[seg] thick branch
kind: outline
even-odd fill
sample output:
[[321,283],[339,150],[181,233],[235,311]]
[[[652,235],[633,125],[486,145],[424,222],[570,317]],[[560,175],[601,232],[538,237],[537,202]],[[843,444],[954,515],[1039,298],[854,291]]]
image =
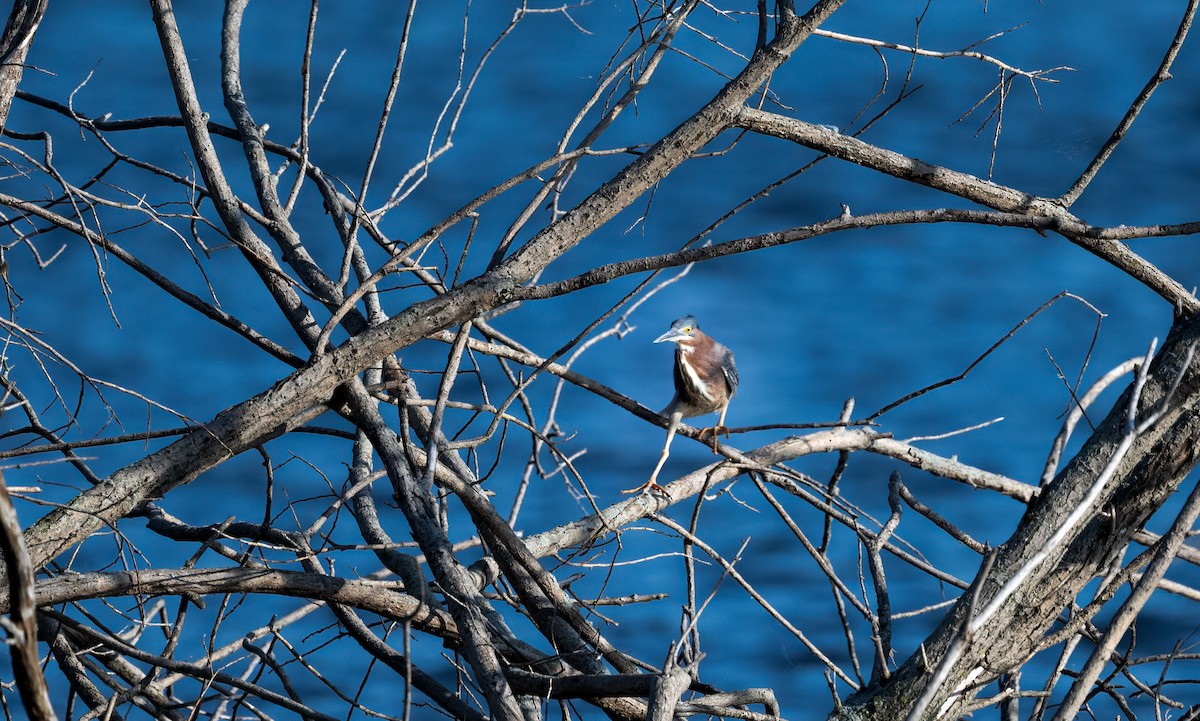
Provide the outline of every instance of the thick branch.
[[[1041,638],[1080,591],[1121,551],[1150,515],[1173,494],[1181,480],[1196,464],[1195,448],[1200,439],[1200,369],[1192,359],[1193,347],[1200,342],[1200,316],[1193,316],[1175,326],[1152,364],[1136,410],[1139,419],[1160,411],[1158,422],[1129,440],[1129,407],[1135,385],[1126,390],[1102,424],[1052,483],[1041,490],[1010,539],[999,548],[994,565],[983,582],[977,606],[964,597],[917,653],[903,664],[890,684],[874,684],[849,698],[837,718],[903,718],[952,640],[959,637],[967,612],[986,606],[1008,582],[1019,584],[987,624],[975,630],[927,708],[951,718],[968,706],[980,688],[1025,662],[1038,647]],[[1100,489],[1089,516],[1069,531],[1063,543],[1055,547],[1049,540],[1061,532],[1067,515],[1082,505],[1104,471],[1111,472],[1111,480]],[[1030,567],[1028,559],[1047,553],[1042,563]],[[1114,453],[1125,442],[1129,451],[1114,460]],[[1168,394],[1176,380],[1180,381],[1169,399]]]
[[[737,116],[737,108],[780,66],[819,23],[840,6],[842,0],[825,0],[797,22],[794,17],[781,23],[780,37],[755,56],[745,71],[727,85],[707,106],[522,248],[500,267],[441,295],[413,305],[387,321],[365,331],[338,348],[315,359],[268,390],[219,414],[208,424],[166,448],[112,474],[101,483],[39,520],[25,534],[35,566],[40,566],[88,536],[98,528],[119,519],[151,495],[161,495],[243,451],[296,428],[303,410],[325,403],[337,386],[387,355],[434,332],[476,317],[511,300],[517,287],[616,214],[701,147]],[[156,0],[174,78],[187,70],[166,0]],[[208,141],[198,106],[188,132],[197,140]],[[211,143],[199,142],[197,149],[211,149]]]
[[1089,226],[1056,201],[993,183],[969,174],[934,165],[888,150],[880,148],[821,126],[748,107],[742,107],[735,121],[739,127],[788,140],[828,155],[905,180],[923,185],[1002,211],[1043,217],[1054,222],[1050,229],[1142,282],[1171,303],[1187,312],[1200,311],[1200,302],[1179,283],[1119,242],[1100,239],[1088,234]]
[[459,646],[475,672],[476,678],[488,700],[488,707],[494,719],[521,719],[520,710],[503,674],[502,663],[495,645],[491,639],[480,607],[485,604],[471,576],[455,557],[452,546],[440,524],[430,491],[421,485],[411,471],[398,439],[386,425],[373,400],[362,385],[356,382],[348,388],[349,402],[355,421],[367,436],[383,461],[395,491],[394,495],[444,594],[448,608],[458,624],[464,642]]
[[312,315],[292,286],[266,245],[252,231],[241,211],[241,204],[224,175],[218,155],[208,131],[208,114],[203,111],[194,84],[172,5],[171,0],[152,0],[153,16],[176,98],[198,166],[213,204],[230,235],[256,272],[291,325],[302,339],[309,341],[309,335],[315,335],[318,327]]
[[209,569],[148,569],[109,573],[66,574],[37,583],[37,606],[50,606],[93,598],[133,596],[236,594],[274,594],[337,603],[375,613],[390,619],[410,622],[420,630],[457,642],[458,628],[447,613],[423,604],[411,595],[401,592],[396,583],[340,578],[317,574],[255,568],[230,567]]
[[[796,495],[802,495],[817,508],[851,527],[859,528],[859,522],[816,496],[786,481],[776,472],[771,472],[770,466],[811,454],[865,450],[897,458],[913,465],[977,487],[993,488],[1020,498],[1019,482],[950,461],[886,438],[874,430],[837,428],[781,440],[745,453],[721,444],[718,449],[732,460],[715,463],[696,470],[666,485],[664,494],[646,494],[608,506],[598,513],[528,537],[522,544],[535,559],[573,548],[584,547],[639,520],[653,516],[664,509],[724,481],[732,480],[749,469],[763,471],[768,479]],[[966,583],[928,565],[892,543],[883,546],[888,552],[950,584],[965,589]],[[491,576],[482,562],[471,566],[485,581]],[[680,434],[699,436],[697,431],[681,427]]]
[[13,98],[22,77],[26,59],[34,37],[48,5],[48,0],[16,0],[0,41],[0,129],[5,127]]
[[12,672],[29,718],[39,721],[51,721],[57,718],[50,701],[48,690],[38,657],[38,628],[34,595],[34,571],[22,537],[20,525],[6,484],[0,475],[0,552],[7,568],[12,569],[8,576],[6,610],[11,612],[11,618],[5,623],[12,662]]
[[516,277],[527,278],[544,265],[544,257],[557,257],[574,246],[665,177],[693,154],[734,124],[745,102],[845,0],[821,0],[804,16],[800,18],[781,10],[777,37],[752,58],[750,63],[702,108],[592,194],[582,203],[538,235],[506,261],[502,267]]

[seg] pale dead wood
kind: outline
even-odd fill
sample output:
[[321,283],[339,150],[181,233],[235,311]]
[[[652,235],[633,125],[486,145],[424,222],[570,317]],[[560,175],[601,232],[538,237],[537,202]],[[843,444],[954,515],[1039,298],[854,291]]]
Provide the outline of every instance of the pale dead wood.
[[[989,119],[1015,114],[1010,85],[1059,79],[1016,59],[973,49],[997,34],[954,52],[821,29],[841,1],[817,1],[801,16],[790,1],[731,10],[709,2],[637,3],[591,78],[559,127],[536,128],[544,148],[441,210],[458,209],[414,228],[409,214],[458,145],[512,38],[551,17],[588,34],[572,6],[519,9],[480,39],[477,11],[466,9],[438,52],[450,70],[423,138],[395,143],[430,8],[401,7],[376,96],[362,99],[363,155],[346,183],[322,167],[332,149],[317,116],[348,51],[325,56],[325,5],[310,1],[301,33],[278,41],[300,70],[292,140],[267,127],[258,69],[243,44],[261,21],[245,0],[225,4],[216,59],[189,53],[193,33],[167,0],[153,2],[153,19],[179,116],[117,118],[85,115],[77,98],[15,97],[99,148],[101,164],[85,173],[56,153],[60,130],[8,131],[3,145],[14,172],[2,195],[0,266],[12,317],[0,321],[0,410],[16,420],[0,456],[45,474],[16,500],[26,520],[27,569],[6,557],[6,578],[22,595],[0,607],[22,614],[16,669],[41,672],[34,637],[47,645],[46,673],[89,718],[278,715],[537,719],[549,717],[667,718],[701,715],[762,721],[816,714],[848,719],[949,718],[996,706],[1010,719],[1034,698],[1033,719],[1066,692],[1062,716],[1099,697],[1130,717],[1140,704],[1183,710],[1177,668],[1196,659],[1184,649],[1136,653],[1126,629],[1164,591],[1194,600],[1196,589],[1162,575],[1169,562],[1200,563],[1186,539],[1196,504],[1175,515],[1165,537],[1143,530],[1195,463],[1200,397],[1191,349],[1200,338],[1190,286],[1133,251],[1129,242],[1196,234],[1200,221],[1096,226],[1069,210],[1167,78],[1189,28],[1193,2],[1153,78],[1072,189],[1059,199],[996,183],[809,121],[820,115],[779,90],[818,50],[800,45],[815,34],[879,54],[884,84],[851,124],[874,127],[915,93],[918,64],[964,58],[998,70],[972,109],[995,104]],[[852,399],[835,421],[801,410],[784,418],[748,419],[707,465],[680,471],[663,492],[613,502],[588,440],[573,437],[574,403],[583,397],[631,424],[666,425],[615,376],[588,376],[586,362],[642,337],[645,301],[692,269],[761,261],[771,254],[934,222],[957,224],[983,237],[1002,227],[1069,241],[1166,300],[1178,323],[1159,352],[1127,361],[1087,386],[1103,312],[1066,290],[1040,305],[957,374],[928,358],[932,382],[857,420]],[[10,258],[38,272],[61,260],[78,243],[112,322],[121,323],[117,265],[193,311],[204,327],[232,331],[271,364],[273,385],[202,422],[149,391],[101,377],[18,317],[35,274],[8,275]],[[1097,325],[1083,363],[1058,362],[1067,413],[1038,478],[1012,477],[954,455],[955,443],[1004,421],[986,409],[959,423],[891,434],[897,411],[953,391],[1061,298],[1081,302]],[[730,206],[691,208],[702,230],[685,240],[609,243],[615,221],[630,239],[654,221],[661,191],[702,163],[751,163],[785,145],[816,151],[810,162],[763,180]],[[832,696],[801,709],[782,707],[771,689],[727,690],[702,662],[714,634],[745,624],[796,644],[799,661],[824,673]],[[917,186],[939,206],[803,219],[752,215],[773,192],[835,162]],[[207,509],[183,507],[180,488],[252,449],[239,491],[254,507],[202,522]],[[619,282],[613,300],[548,330],[521,326],[527,306]],[[645,662],[630,649],[622,607],[635,604],[678,625]],[[1011,538],[993,550],[986,530],[961,523],[951,499],[967,497],[1012,520]],[[549,482],[567,499],[553,529],[526,529],[528,502]],[[766,536],[782,560],[769,566],[804,603],[785,605],[748,559]],[[182,146],[183,168],[138,158],[125,141],[156,133]],[[705,72],[712,85],[691,108],[679,103],[678,62]],[[221,288],[241,271],[261,285],[260,308],[229,303]],[[672,129],[645,135],[638,114],[665,100],[679,116]],[[1103,423],[1094,422],[1102,391],[1130,371],[1136,379]],[[752,517],[735,552],[712,541],[714,524]],[[709,601],[742,594],[752,614],[712,621]],[[941,624],[908,659],[904,633],[929,618]],[[1092,435],[1060,471],[1066,448],[1086,418]],[[896,52],[909,63],[897,94],[886,58]],[[335,445],[339,460],[325,464],[303,448]],[[1057,656],[1045,675],[1024,664],[1037,653]],[[138,229],[177,247],[144,252]],[[51,460],[64,462],[78,488],[66,489]],[[920,589],[916,602],[898,591],[897,577]],[[1115,615],[1108,613],[1128,583],[1136,589]],[[92,400],[108,417],[90,428]],[[734,218],[752,222],[720,239]],[[955,574],[982,564],[974,583]],[[147,413],[132,424],[126,400]],[[502,457],[524,463],[517,480]]]

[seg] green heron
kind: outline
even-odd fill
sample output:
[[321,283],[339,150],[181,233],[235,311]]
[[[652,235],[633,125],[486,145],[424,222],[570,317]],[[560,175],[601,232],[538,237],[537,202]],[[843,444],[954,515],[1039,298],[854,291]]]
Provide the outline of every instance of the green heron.
[[724,423],[729,402],[736,393],[739,378],[732,351],[700,330],[695,318],[689,315],[674,321],[667,332],[655,339],[655,343],[671,341],[676,344],[674,363],[675,396],[659,414],[669,416],[667,438],[658,462],[648,482],[624,493],[635,493],[649,491],[666,492],[655,480],[668,457],[670,445],[682,418],[689,418],[715,412],[720,414],[716,425],[702,430],[701,437],[708,432],[713,433],[713,452],[716,453],[718,434],[723,431],[728,436]]

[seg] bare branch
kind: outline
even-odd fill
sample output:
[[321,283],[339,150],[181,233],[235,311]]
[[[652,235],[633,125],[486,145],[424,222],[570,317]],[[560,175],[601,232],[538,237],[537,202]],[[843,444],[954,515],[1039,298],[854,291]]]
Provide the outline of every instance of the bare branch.
[[1193,0],[1188,4],[1174,37],[1158,68],[1130,106],[1109,138],[1079,177],[1058,200],[1063,206],[1068,208],[1076,202],[1123,139],[1158,87],[1171,78],[1170,70],[1186,38],[1200,3]]
[[52,721],[57,718],[50,701],[47,685],[40,666],[37,646],[38,636],[33,566],[24,545],[20,527],[7,486],[0,474],[0,547],[8,574],[8,594],[7,605],[12,619],[3,619],[3,626],[8,633],[13,672],[22,701],[30,718],[39,721]]

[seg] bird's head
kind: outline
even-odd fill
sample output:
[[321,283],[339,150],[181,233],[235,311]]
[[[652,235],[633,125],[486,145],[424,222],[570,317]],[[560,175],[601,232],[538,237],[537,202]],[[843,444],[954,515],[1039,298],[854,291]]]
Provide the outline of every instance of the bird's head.
[[672,342],[685,345],[694,340],[703,337],[696,320],[693,316],[688,315],[675,320],[671,325],[669,330],[654,340],[655,343],[666,342]]

